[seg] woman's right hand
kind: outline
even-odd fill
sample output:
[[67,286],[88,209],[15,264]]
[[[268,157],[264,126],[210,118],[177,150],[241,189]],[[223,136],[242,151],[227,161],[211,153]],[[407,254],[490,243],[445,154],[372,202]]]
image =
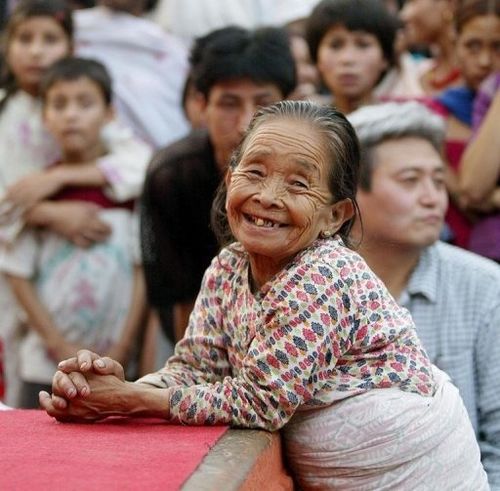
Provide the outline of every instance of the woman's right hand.
[[52,388],[52,395],[42,390],[39,395],[39,401],[42,408],[46,410],[49,414],[64,421],[65,417],[64,411],[68,409],[70,401],[78,397],[83,398],[88,397],[91,393],[91,387],[86,377],[113,375],[121,382],[125,381],[123,368],[121,364],[111,358],[103,357],[89,350],[79,350],[77,356],[61,361],[58,365],[58,370],[53,377]]

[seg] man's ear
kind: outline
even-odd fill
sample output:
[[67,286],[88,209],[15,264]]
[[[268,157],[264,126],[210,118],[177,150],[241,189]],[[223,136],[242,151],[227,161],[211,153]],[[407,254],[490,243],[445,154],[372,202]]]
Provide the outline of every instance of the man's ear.
[[333,204],[331,208],[331,220],[330,224],[332,233],[336,233],[340,229],[343,224],[354,216],[354,206],[352,201],[349,197]]

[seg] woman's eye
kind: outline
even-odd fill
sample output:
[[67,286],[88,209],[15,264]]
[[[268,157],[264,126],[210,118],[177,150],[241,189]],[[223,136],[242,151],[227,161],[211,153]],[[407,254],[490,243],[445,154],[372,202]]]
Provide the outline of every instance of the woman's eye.
[[292,181],[292,183],[294,187],[302,188],[303,189],[307,189],[308,187],[307,183],[303,181],[297,180]]
[[261,170],[257,169],[251,169],[248,171],[251,175],[261,177],[263,176],[263,172]]

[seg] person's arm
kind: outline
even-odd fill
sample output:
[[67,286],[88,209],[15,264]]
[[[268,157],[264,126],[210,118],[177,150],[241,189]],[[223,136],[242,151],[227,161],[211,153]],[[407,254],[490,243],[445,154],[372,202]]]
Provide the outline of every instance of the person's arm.
[[74,355],[81,347],[68,342],[64,338],[55,324],[49,312],[41,302],[31,281],[27,279],[9,274],[6,275],[7,280],[19,304],[24,311],[27,317],[27,324],[37,332],[43,340],[46,347],[52,358],[56,361],[67,358]]
[[158,343],[158,337],[161,329],[159,317],[155,309],[149,308],[143,342],[141,350],[139,365],[139,375],[143,376],[156,370],[157,349]]
[[[158,389],[127,382],[115,374],[102,374],[96,365],[96,371],[85,371],[87,387],[90,387],[91,397],[75,397],[70,399],[70,403],[64,398],[69,396],[61,389],[57,382],[57,375],[63,372],[57,372],[54,379],[52,396],[42,390],[39,395],[40,406],[51,416],[63,422],[92,422],[111,416],[144,417],[169,418],[169,404],[172,388]],[[97,358],[100,361],[110,359]]]
[[[163,369],[140,379],[136,383],[145,387],[170,388],[166,394],[165,417],[173,421],[191,425],[220,424],[274,430],[281,428],[293,415],[298,406],[314,398],[316,387],[311,381],[315,373],[321,381],[323,370],[331,375],[343,345],[348,345],[349,329],[334,329],[339,322],[337,310],[330,314],[319,308],[307,310],[307,319],[287,305],[294,298],[291,291],[286,301],[279,301],[274,297],[264,302],[261,322],[255,326],[255,335],[243,353],[238,373],[233,373],[226,349],[226,338],[231,335],[231,329],[247,328],[238,324],[227,326],[237,319],[227,317],[227,296],[221,287],[229,273],[219,262],[226,261],[223,257],[215,259],[206,276],[185,336],[176,346],[176,352]],[[315,276],[336,277],[333,271],[324,263],[319,270],[313,267],[304,275],[303,282],[294,285],[294,291],[303,294],[298,304],[323,306],[322,291],[306,293],[305,285]],[[55,377],[56,396],[68,394],[68,378],[61,373]],[[73,398],[68,406],[63,400],[58,418],[73,417]],[[56,401],[43,394],[41,401],[50,415]],[[59,366],[60,370],[72,371],[79,366],[73,359]],[[356,306],[352,302],[341,314],[348,317]],[[90,393],[84,399],[92,400],[93,378],[89,381]],[[341,296],[348,294],[348,286],[344,282],[345,291],[334,293]],[[114,398],[121,400],[128,395],[125,390]],[[109,411],[116,409],[116,404],[109,398]],[[112,360],[108,365],[112,370],[118,368]],[[329,387],[329,377],[325,376],[325,384]],[[232,313],[236,314],[239,310],[233,306]],[[84,360],[79,352],[79,365]],[[235,338],[244,333],[234,333]],[[94,412],[88,417],[96,417]],[[137,410],[128,406],[128,410]]]
[[127,363],[130,353],[130,351],[136,341],[139,330],[145,319],[146,307],[145,285],[143,273],[141,266],[137,265],[134,268],[134,277],[133,290],[130,307],[120,339],[111,348],[107,354],[107,356],[114,359],[123,364]]
[[479,445],[481,450],[482,462],[487,473],[489,482],[492,489],[500,490],[500,378],[499,374],[500,362],[500,339],[499,335],[500,319],[500,301],[498,297],[489,314],[484,316],[483,325],[479,333],[476,345],[475,356],[477,371],[478,414],[479,422],[478,435]]
[[[214,275],[205,279],[203,284],[204,298],[198,299],[185,336],[177,345],[175,354],[163,369],[138,381],[160,387],[167,379],[176,382],[170,401],[170,419],[183,424],[229,424],[235,426],[261,428],[273,431],[280,428],[291,418],[298,406],[313,398],[315,394],[315,385],[311,381],[314,374],[318,374],[324,369],[334,369],[340,350],[340,338],[349,335],[349,329],[336,332],[335,325],[339,321],[319,308],[307,311],[307,318],[288,306],[298,291],[301,295],[298,305],[323,305],[322,290],[313,291],[305,286],[314,277],[320,277],[330,268],[325,265],[315,265],[309,268],[302,281],[295,285],[285,301],[279,300],[272,294],[262,302],[262,312],[255,326],[255,333],[245,351],[237,372],[232,370],[232,375],[213,380],[205,378],[205,382],[194,380],[187,385],[176,378],[183,372],[185,364],[204,372],[214,372],[217,368],[217,350],[209,343],[210,335],[203,344],[198,341],[203,333],[196,329],[197,321],[208,317],[211,321],[205,324],[206,329],[212,324],[223,323],[225,327],[221,334],[229,337],[234,345],[248,328],[246,322],[232,317],[240,311],[234,306],[227,305],[230,295],[224,294],[225,278],[234,267],[222,256],[218,261],[222,264],[213,270]],[[272,290],[279,292],[288,279],[286,276]],[[203,305],[217,305],[221,307],[215,312],[210,309],[204,312]],[[334,295],[348,294],[348,286],[344,284],[345,291]],[[331,278],[336,277],[332,269]]]
[[[48,228],[65,238],[79,247],[85,248],[90,246],[96,242],[101,242],[107,239],[111,231],[109,224],[102,220],[99,216],[99,207],[93,203],[70,201],[59,201],[55,202],[45,201],[35,205],[26,215],[27,224],[33,227]],[[16,238],[11,236],[3,240],[9,242]]]
[[128,129],[121,127],[115,122],[109,124],[104,133],[109,153],[91,162],[75,165],[63,162],[51,169],[27,176],[9,187],[5,199],[26,209],[45,198],[50,196],[67,186],[87,186],[104,188],[106,193],[113,199],[119,202],[129,200],[138,197],[142,188],[147,166],[152,154],[150,147],[135,137]]
[[107,185],[107,181],[105,176],[101,170],[95,165],[95,161],[90,163],[74,165],[68,164],[62,164],[50,169],[43,171],[29,174],[7,188],[5,195],[3,199],[15,206],[27,210],[41,201],[55,194],[67,186],[88,187],[103,187]]
[[104,131],[104,137],[108,154],[96,160],[97,166],[105,177],[107,184],[105,191],[111,199],[120,202],[137,198],[141,193],[147,168],[152,156],[152,149],[147,144],[135,137],[129,129],[120,125],[116,120],[107,125]]
[[468,207],[472,208],[476,205],[480,205],[494,192],[500,177],[500,140],[498,132],[498,121],[500,121],[500,91],[497,91],[489,110],[475,137],[467,147],[460,163],[459,180],[462,201]]

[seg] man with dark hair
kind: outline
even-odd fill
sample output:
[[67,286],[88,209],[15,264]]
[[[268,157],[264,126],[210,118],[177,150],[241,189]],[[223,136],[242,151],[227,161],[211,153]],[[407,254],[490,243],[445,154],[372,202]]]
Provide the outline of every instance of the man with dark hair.
[[[236,27],[227,27],[213,32],[198,40],[192,50],[192,79],[200,98],[207,130],[198,130],[157,153],[150,166],[145,184],[141,212],[141,239],[149,300],[158,313],[170,338],[178,339],[182,336],[205,270],[218,250],[217,242],[210,226],[210,210],[215,191],[226,170],[230,159],[256,109],[285,98],[294,88],[296,83],[295,66],[286,31],[276,28],[269,28],[252,31]],[[173,332],[169,317],[173,305]]]

